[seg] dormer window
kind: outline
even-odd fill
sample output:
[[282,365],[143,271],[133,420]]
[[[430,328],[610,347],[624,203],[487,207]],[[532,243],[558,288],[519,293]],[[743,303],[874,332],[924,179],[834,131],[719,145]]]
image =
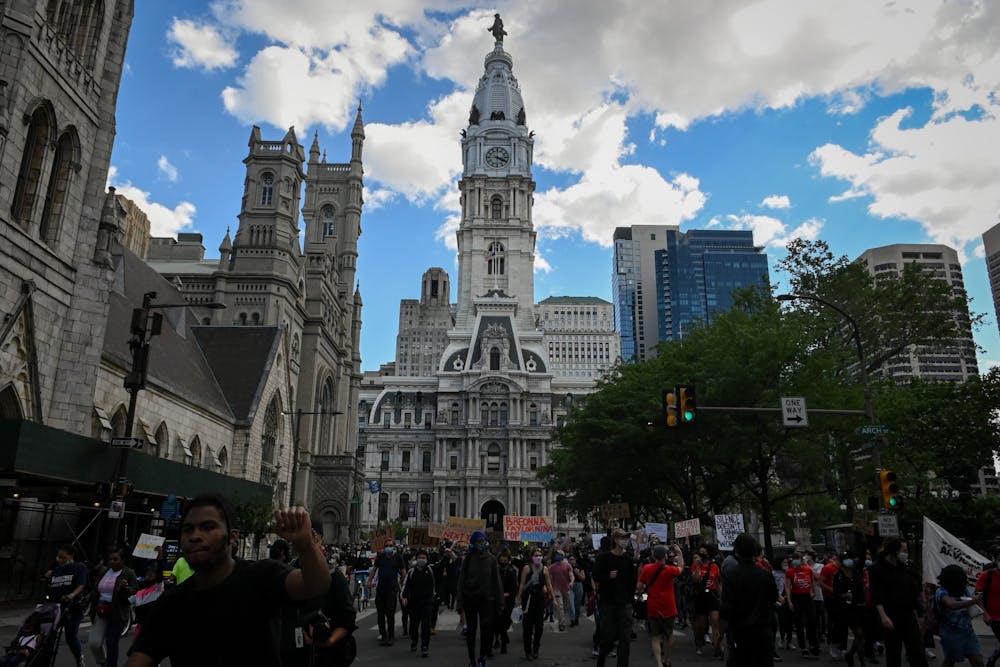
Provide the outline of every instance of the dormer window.
[[273,199],[274,177],[272,173],[264,173],[261,178],[261,182],[262,186],[261,191],[261,199],[260,201],[262,206],[268,206],[272,205]]

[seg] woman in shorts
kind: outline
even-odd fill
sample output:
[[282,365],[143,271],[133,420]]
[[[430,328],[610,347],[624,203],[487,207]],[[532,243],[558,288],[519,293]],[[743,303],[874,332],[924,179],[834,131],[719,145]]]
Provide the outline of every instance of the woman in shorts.
[[935,602],[938,612],[941,647],[944,654],[943,667],[951,667],[967,658],[973,667],[982,667],[984,663],[981,647],[972,624],[969,608],[980,604],[981,594],[970,595],[965,571],[958,565],[953,564],[944,567],[938,577],[939,587],[935,595]]

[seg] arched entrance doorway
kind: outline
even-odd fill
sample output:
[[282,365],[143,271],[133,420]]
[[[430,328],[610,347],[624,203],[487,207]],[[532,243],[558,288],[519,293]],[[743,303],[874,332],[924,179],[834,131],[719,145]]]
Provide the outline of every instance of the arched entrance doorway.
[[0,419],[9,419],[20,420],[24,418],[19,398],[12,384],[7,384],[0,392]]
[[488,500],[482,507],[481,512],[481,518],[486,520],[486,527],[487,531],[503,531],[503,518],[505,514],[505,507],[499,500]]

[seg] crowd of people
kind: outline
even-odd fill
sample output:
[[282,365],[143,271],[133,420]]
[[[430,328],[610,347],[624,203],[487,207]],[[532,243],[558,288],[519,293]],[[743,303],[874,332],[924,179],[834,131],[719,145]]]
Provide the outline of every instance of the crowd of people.
[[[706,543],[691,551],[654,540],[640,547],[629,532],[617,528],[594,548],[588,543],[565,539],[554,545],[491,544],[487,533],[473,532],[467,544],[444,541],[433,547],[408,547],[389,538],[375,554],[365,544],[338,550],[322,544],[303,509],[275,512],[276,540],[270,546],[268,559],[253,561],[234,557],[238,536],[227,499],[206,494],[187,503],[181,521],[182,559],[174,565],[175,586],[161,580],[161,563],[149,562],[140,580],[122,549],[114,549],[94,572],[75,560],[73,547],[62,547],[49,574],[48,596],[62,604],[64,640],[79,666],[86,663],[78,631],[84,617],[92,619],[88,642],[96,665],[119,665],[118,644],[133,607],[137,624],[127,666],[145,667],[169,658],[172,664],[310,665],[346,667],[356,658],[356,587],[368,588],[375,605],[380,646],[392,646],[397,637],[396,618],[402,616],[401,632],[413,653],[429,658],[443,609],[457,611],[470,667],[485,667],[494,654],[507,654],[519,628],[524,660],[535,661],[545,651],[544,632],[575,632],[583,617],[593,618],[593,633],[581,638],[601,667],[611,658],[620,667],[628,666],[633,642],[645,632],[656,667],[671,667],[676,651],[674,631],[690,629],[692,653],[736,665],[773,665],[792,652],[817,659],[824,643],[832,658],[850,665],[901,665],[904,651],[909,665],[926,665],[939,649],[946,667],[967,659],[975,667],[996,665],[1000,648],[985,660],[971,621],[973,613],[985,611],[987,622],[1000,639],[1000,548],[971,590],[963,569],[952,565],[943,569],[937,585],[921,586],[903,541],[889,537],[875,554],[794,551],[770,564],[751,535],[739,534],[728,556]],[[39,643],[28,626],[0,662],[16,666]]]

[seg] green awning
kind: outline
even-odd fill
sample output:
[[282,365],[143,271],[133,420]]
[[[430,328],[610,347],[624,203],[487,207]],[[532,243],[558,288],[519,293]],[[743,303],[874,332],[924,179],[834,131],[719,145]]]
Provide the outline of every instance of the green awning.
[[[97,481],[110,481],[115,472],[121,450],[113,449],[105,442],[23,420],[0,420],[0,476],[10,478],[30,477],[34,480],[71,485],[93,486]],[[238,502],[271,497],[274,489],[262,484],[151,456],[140,450],[129,452],[127,477],[134,485],[136,493],[151,496],[173,495],[189,498],[205,492],[221,493]]]

